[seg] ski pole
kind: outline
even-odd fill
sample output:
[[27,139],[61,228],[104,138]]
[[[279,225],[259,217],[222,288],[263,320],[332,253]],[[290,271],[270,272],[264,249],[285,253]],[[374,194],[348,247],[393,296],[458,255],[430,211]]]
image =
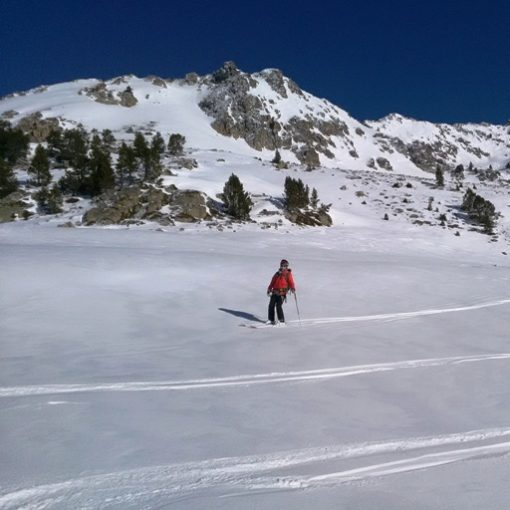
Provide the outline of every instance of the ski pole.
[[296,306],[299,322],[301,327],[301,321],[299,309],[298,304],[296,293],[295,292],[293,293],[295,300]]

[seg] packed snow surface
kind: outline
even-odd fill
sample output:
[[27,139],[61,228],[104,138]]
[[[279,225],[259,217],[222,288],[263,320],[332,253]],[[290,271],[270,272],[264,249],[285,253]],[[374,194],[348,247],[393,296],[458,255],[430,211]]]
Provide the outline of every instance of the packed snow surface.
[[[503,241],[492,243],[479,232],[453,236],[451,231],[364,218],[360,221],[317,230],[283,226],[276,230],[249,224],[220,232],[197,224],[163,229],[63,229],[41,219],[0,226],[0,344],[0,509],[215,509],[265,508],[490,509],[505,508],[510,497],[510,407],[508,321],[510,302],[508,259],[502,253]],[[266,287],[281,258],[289,259],[297,285],[297,302],[291,296],[284,306],[288,327],[260,327],[267,315]]]

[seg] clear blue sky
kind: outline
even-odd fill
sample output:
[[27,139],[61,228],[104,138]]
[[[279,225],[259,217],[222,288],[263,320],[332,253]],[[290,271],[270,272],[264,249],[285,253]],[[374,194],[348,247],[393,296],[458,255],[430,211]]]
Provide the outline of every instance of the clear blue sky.
[[510,117],[510,1],[432,0],[283,1],[159,0],[0,0],[0,96],[40,85],[91,77],[106,79],[123,74],[181,77],[191,70],[205,75],[232,59],[243,71],[254,72],[269,67],[278,68],[309,92],[328,99],[361,120],[378,118],[392,112],[435,122],[480,122],[505,123]]

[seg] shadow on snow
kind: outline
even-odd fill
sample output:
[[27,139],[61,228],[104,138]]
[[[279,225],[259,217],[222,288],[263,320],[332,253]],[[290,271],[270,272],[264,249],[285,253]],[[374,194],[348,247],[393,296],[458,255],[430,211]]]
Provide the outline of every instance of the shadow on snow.
[[264,323],[265,321],[254,315],[253,314],[241,311],[228,309],[224,308],[218,308],[219,310],[230,314],[236,317],[238,317],[251,321],[260,323]]

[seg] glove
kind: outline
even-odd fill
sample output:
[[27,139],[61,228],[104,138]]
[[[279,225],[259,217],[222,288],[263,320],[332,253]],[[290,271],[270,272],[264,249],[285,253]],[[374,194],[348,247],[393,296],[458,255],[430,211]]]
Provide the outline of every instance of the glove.
[[271,296],[271,291],[267,291],[267,295],[268,297]]
[[293,295],[294,294],[296,293],[295,289],[291,289],[290,291]]

